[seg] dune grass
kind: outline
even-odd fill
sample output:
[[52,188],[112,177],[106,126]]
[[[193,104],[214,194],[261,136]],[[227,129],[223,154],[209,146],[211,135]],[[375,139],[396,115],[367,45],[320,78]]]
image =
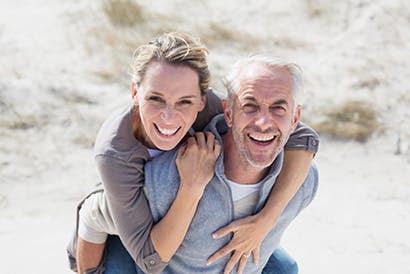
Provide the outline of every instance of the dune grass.
[[207,25],[199,30],[199,36],[204,43],[210,48],[215,47],[221,46],[226,47],[235,47],[240,49],[245,50],[253,49],[253,51],[262,43],[261,39],[260,39],[254,35],[236,29],[225,25],[219,22],[210,21]]
[[325,120],[312,126],[322,135],[326,135],[343,140],[354,140],[362,142],[366,141],[374,133],[383,130],[377,118],[377,113],[374,107],[370,103],[362,101],[347,101],[342,104],[334,107],[324,113]]
[[103,3],[103,10],[106,15],[110,21],[114,26],[127,27],[131,27],[139,23],[144,22],[144,17],[141,6],[137,2],[133,0],[105,0]]

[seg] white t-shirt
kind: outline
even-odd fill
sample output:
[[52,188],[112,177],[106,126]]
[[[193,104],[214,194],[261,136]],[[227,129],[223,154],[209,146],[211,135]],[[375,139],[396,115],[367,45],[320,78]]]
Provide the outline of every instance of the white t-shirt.
[[259,191],[261,187],[261,182],[254,184],[241,184],[228,180],[228,183],[231,189],[232,197],[232,198],[234,202],[242,199],[254,193]]

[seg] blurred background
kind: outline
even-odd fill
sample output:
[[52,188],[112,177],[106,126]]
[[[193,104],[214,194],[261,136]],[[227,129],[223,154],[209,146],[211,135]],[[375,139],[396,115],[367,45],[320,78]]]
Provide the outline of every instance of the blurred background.
[[198,37],[208,48],[213,87],[223,93],[222,76],[236,59],[254,53],[265,53],[286,58],[299,64],[304,71],[305,85],[302,119],[317,130],[321,136],[320,150],[315,159],[320,170],[321,184],[317,198],[289,228],[281,243],[298,262],[300,273],[410,273],[410,238],[406,233],[410,227],[410,88],[410,3],[405,0],[361,0],[329,1],[323,0],[251,1],[113,0],[88,1],[39,0],[1,0],[0,5],[0,241],[1,273],[70,273],[64,250],[74,226],[76,204],[99,180],[93,160],[92,150],[96,134],[104,119],[114,110],[125,104],[131,98],[129,66],[132,53],[137,46],[166,31],[183,31]]

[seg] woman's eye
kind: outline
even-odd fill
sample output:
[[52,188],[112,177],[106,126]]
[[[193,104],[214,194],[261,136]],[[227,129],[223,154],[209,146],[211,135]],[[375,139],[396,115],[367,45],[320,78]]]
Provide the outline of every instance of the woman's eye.
[[149,98],[148,96],[148,101],[157,102],[161,103],[165,101],[161,98],[157,96],[150,96]]
[[188,100],[182,100],[178,102],[178,105],[191,105],[194,103],[192,101]]

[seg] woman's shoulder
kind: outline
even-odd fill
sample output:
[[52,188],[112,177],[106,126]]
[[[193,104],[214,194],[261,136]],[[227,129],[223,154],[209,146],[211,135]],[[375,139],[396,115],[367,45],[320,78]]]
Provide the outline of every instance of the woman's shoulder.
[[148,158],[148,152],[146,147],[134,137],[132,130],[133,110],[133,106],[132,102],[121,109],[110,115],[105,121],[101,127],[97,135],[94,147],[94,154],[97,155],[106,155],[105,156],[118,158],[127,161],[132,158],[132,155],[136,153],[143,153]]

